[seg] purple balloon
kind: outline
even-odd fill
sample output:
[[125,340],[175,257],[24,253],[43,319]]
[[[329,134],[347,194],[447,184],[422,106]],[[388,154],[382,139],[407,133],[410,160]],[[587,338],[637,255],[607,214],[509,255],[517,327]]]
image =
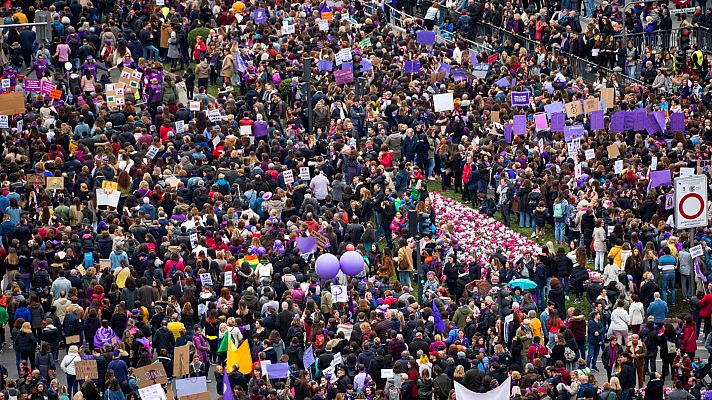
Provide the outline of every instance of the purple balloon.
[[257,249],[257,254],[261,256],[266,254],[267,252],[265,248],[261,246]]
[[341,256],[340,261],[340,265],[341,269],[346,275],[350,276],[354,276],[360,274],[363,270],[365,262],[361,254],[355,251],[347,251]]
[[340,264],[338,259],[332,254],[328,253],[324,253],[317,258],[316,263],[316,274],[321,278],[325,280],[329,280],[335,278],[339,272]]

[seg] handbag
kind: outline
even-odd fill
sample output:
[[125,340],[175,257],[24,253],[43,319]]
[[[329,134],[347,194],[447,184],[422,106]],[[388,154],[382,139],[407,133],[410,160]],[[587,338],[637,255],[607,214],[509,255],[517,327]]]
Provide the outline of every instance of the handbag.
[[403,258],[398,260],[398,270],[401,271],[406,271],[409,269],[409,265],[407,261]]

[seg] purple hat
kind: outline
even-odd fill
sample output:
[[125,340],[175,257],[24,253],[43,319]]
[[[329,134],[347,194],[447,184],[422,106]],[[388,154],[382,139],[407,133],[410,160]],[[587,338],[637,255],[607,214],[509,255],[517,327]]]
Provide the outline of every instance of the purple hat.
[[267,201],[271,199],[272,195],[272,193],[270,192],[266,192],[262,195],[262,199],[265,201]]

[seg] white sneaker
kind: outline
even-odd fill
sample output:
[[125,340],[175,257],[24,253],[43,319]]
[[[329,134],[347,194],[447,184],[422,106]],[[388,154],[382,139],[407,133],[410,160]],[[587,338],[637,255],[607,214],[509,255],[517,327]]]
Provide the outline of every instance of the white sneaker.
[[532,233],[530,237],[534,238],[535,236],[536,238],[536,234],[534,233]]
[[569,296],[565,296],[566,300],[568,301],[569,300]]

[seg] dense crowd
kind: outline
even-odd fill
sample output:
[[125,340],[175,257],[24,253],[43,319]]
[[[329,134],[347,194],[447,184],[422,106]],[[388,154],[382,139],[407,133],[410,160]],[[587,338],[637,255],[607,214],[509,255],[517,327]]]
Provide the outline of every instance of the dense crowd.
[[[429,3],[281,2],[59,0],[55,2],[4,2],[4,29],[0,57],[3,68],[0,110],[17,109],[12,92],[23,92],[25,113],[0,112],[1,140],[0,245],[0,350],[13,349],[16,365],[0,367],[0,400],[127,400],[140,398],[141,368],[161,364],[169,380],[203,376],[224,400],[453,400],[467,400],[511,382],[511,398],[534,400],[704,399],[711,365],[700,349],[712,350],[712,207],[705,205],[706,226],[678,231],[670,200],[672,178],[689,173],[709,175],[712,132],[710,69],[704,49],[670,39],[673,24],[665,2],[626,9],[606,1]],[[602,67],[594,82],[573,73],[574,55]],[[315,266],[328,253],[342,258],[341,272],[326,279]],[[175,348],[190,344],[190,362],[186,373],[174,377]],[[492,26],[541,43],[533,55],[519,42],[491,33]],[[663,119],[655,129],[626,121],[635,109]],[[644,55],[622,40],[621,31],[648,34]],[[699,10],[688,22],[683,13],[680,27],[709,27],[712,16]],[[342,261],[356,251],[365,268],[346,275]],[[96,360],[98,379],[80,375],[77,361]],[[395,9],[420,16],[392,30]],[[267,376],[267,364],[290,366],[285,374]],[[570,112],[570,104],[586,105],[595,98],[596,110]],[[626,86],[618,83],[619,71],[642,82]],[[653,182],[657,171],[668,171],[669,182]],[[460,198],[479,213],[442,196]],[[618,129],[618,112],[626,113],[625,125]],[[574,127],[583,133],[571,141]]]

